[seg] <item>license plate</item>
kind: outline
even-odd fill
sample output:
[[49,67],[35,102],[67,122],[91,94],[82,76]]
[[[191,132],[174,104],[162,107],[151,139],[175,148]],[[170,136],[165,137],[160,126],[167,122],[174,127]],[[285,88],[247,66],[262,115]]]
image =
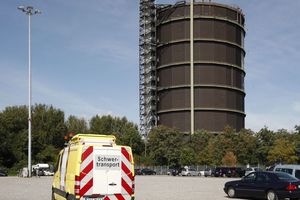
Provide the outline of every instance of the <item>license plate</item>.
[[300,185],[298,185],[299,190],[300,189]]

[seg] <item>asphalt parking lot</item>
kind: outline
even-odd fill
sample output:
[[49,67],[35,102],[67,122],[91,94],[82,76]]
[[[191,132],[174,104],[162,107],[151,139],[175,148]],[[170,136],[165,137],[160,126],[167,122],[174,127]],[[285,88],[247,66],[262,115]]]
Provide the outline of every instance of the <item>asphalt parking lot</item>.
[[[165,200],[169,199],[176,200],[193,200],[197,199],[210,200],[229,200],[223,190],[223,186],[226,181],[233,180],[228,178],[194,177],[153,176],[152,176],[136,176],[136,200]],[[30,178],[8,177],[0,177],[0,199],[19,200],[51,200],[51,185],[53,177]]]

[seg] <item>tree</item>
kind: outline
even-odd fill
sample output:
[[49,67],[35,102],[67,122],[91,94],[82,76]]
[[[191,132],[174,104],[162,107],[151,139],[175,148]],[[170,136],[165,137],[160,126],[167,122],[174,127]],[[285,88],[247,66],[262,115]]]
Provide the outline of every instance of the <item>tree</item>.
[[68,118],[67,122],[66,120],[66,125],[68,133],[74,133],[76,134],[81,133],[83,134],[88,132],[87,122],[86,122],[84,118],[79,118],[75,116],[71,115]]
[[236,157],[232,151],[229,151],[228,153],[227,151],[222,159],[222,163],[223,165],[233,167],[231,166],[236,166],[237,162],[237,158]]
[[213,135],[212,137],[208,142],[207,146],[204,149],[204,150],[198,153],[198,164],[202,165],[206,165],[215,166],[220,164],[220,160],[216,159],[215,158],[215,153],[214,155],[215,150],[215,146],[214,140],[215,142]]
[[194,150],[196,154],[197,154],[201,152],[205,149],[207,145],[209,140],[213,137],[214,137],[214,135],[203,130],[197,130],[191,137],[190,145]]
[[178,166],[179,164],[179,156],[181,152],[181,148],[184,142],[185,135],[177,130],[163,126],[158,126],[158,127],[151,130],[148,137],[148,147],[150,156],[153,161],[154,161],[153,164],[162,165],[174,166]]
[[48,145],[44,148],[46,149],[41,150],[38,154],[37,152],[36,159],[37,163],[49,163],[54,164],[55,159],[56,160],[58,153],[60,149],[56,148],[55,147],[51,145]]
[[113,117],[110,115],[99,117],[101,116],[97,115],[96,116],[91,118],[90,125],[90,132],[94,134],[99,134],[108,135],[118,131],[113,126]]
[[268,154],[267,158],[269,162],[274,163],[295,163],[298,161],[298,157],[296,154],[295,149],[295,145],[289,141],[285,139],[281,138],[276,140],[268,153]]
[[140,135],[139,134],[137,125],[133,123],[128,121],[126,117],[118,118],[120,117],[113,117],[110,115],[105,116],[101,116],[101,117],[97,115],[98,116],[92,117],[90,124],[90,132],[96,134],[102,134],[107,135],[112,134],[116,136],[117,140],[117,144],[127,145],[131,146],[134,154],[136,154],[140,155],[144,149],[144,145]]
[[[64,144],[63,136],[66,132],[64,121],[64,113],[60,110],[50,106],[40,104],[33,106],[32,112],[32,163],[37,162],[42,157],[44,162],[53,162],[53,157],[56,157],[59,150]],[[3,142],[0,148],[0,165],[9,168],[14,168],[16,169],[22,167],[27,163],[28,147],[28,107],[24,106],[15,106],[11,107],[7,107],[4,111],[0,113],[0,137]],[[49,146],[53,146],[54,151],[49,151]],[[45,154],[52,154],[51,156],[43,155]]]
[[196,155],[194,149],[190,147],[183,147],[181,150],[180,155],[179,162],[181,166],[188,166],[195,165],[196,163]]
[[297,134],[300,134],[300,125],[296,125],[295,128],[295,130]]
[[119,143],[123,145],[127,145],[131,147],[134,155],[141,155],[144,150],[144,146],[145,146],[140,134],[139,133],[137,129],[137,127],[130,126],[126,128],[126,130],[122,135]]
[[258,164],[259,161],[257,157],[257,144],[258,144],[256,136],[255,138],[255,133],[250,130],[243,129],[245,130],[242,130],[236,135],[235,140],[235,151],[234,151],[237,158],[237,162],[240,164],[246,165],[247,164]]
[[257,151],[257,155],[259,162],[260,163],[264,163],[265,165],[268,161],[267,157],[268,155],[268,153],[273,145],[276,138],[275,139],[275,134],[272,130],[271,132],[267,127],[263,127],[256,135],[257,141],[257,147],[258,145]]
[[33,156],[45,148],[45,145],[52,145],[56,148],[62,148],[64,145],[64,137],[67,132],[67,128],[64,121],[64,112],[59,109],[54,108],[53,106],[49,106],[41,104],[38,104],[33,107],[32,112],[32,138]]
[[1,142],[0,151],[0,167],[12,168],[15,164],[27,159],[27,139],[28,133],[27,135],[28,123],[28,110],[26,106],[14,106],[10,107],[6,107],[0,114],[0,138]]
[[236,142],[235,140],[236,134],[233,129],[229,128],[227,128],[224,133],[220,133],[211,139],[212,140],[211,142],[212,148],[211,152],[213,160],[213,164],[218,165],[222,164],[222,162],[221,162],[225,154],[230,151],[233,152],[235,151]]

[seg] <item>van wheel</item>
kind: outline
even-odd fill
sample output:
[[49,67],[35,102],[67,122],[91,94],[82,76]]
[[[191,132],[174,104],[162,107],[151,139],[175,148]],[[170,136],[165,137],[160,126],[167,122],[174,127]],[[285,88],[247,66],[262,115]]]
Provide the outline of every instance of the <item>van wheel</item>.
[[73,199],[67,192],[67,198],[65,199],[69,200],[73,200]]
[[51,200],[56,200],[55,197],[53,190],[52,192],[52,196]]
[[278,200],[278,196],[276,194],[273,190],[269,190],[267,193],[267,200]]

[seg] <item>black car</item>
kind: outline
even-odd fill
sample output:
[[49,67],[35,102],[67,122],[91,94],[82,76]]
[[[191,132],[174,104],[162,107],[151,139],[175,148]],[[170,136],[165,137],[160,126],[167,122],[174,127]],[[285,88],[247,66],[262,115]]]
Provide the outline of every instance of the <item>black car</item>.
[[227,167],[226,174],[224,174],[228,177],[241,177],[245,176],[245,170],[240,167],[229,167],[228,169]]
[[0,176],[8,176],[7,173],[8,172],[3,171],[5,170],[0,169]]
[[270,200],[275,200],[287,198],[290,198],[290,200],[295,200],[300,198],[300,180],[293,177],[286,173],[279,172],[259,171],[257,172],[253,172],[246,176],[240,180],[236,181],[230,181],[225,183],[224,190],[227,195],[231,198],[235,197],[254,198],[258,198]]
[[156,175],[156,172],[155,171],[148,168],[145,168],[141,170],[141,174],[144,175]]
[[212,176],[219,177],[225,177],[228,172],[229,168],[227,167],[217,167],[212,174]]
[[134,174],[137,175],[142,175],[141,169],[134,169]]
[[179,176],[181,173],[183,168],[172,168],[174,169],[170,169],[170,175],[177,176]]

